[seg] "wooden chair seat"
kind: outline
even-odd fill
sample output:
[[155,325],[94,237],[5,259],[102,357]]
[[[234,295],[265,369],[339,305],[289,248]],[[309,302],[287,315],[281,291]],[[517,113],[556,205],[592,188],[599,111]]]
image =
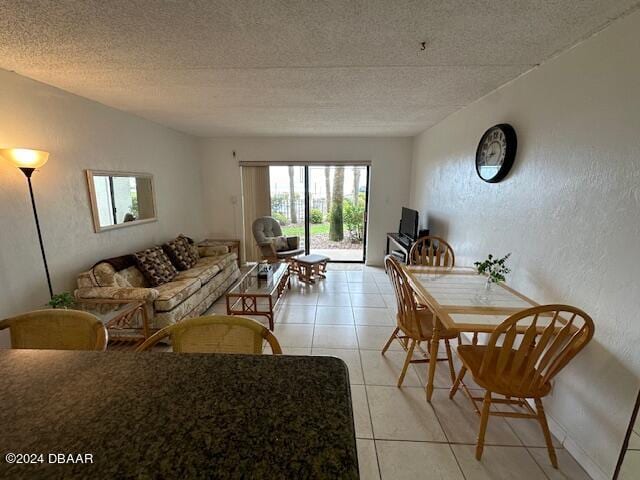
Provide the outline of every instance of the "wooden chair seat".
[[[424,341],[430,341],[433,335],[433,324],[434,318],[432,312],[424,306],[417,306],[415,313],[416,322],[420,325],[418,329],[415,324],[407,324],[399,322],[398,326],[404,334],[421,342]],[[441,329],[439,335],[441,339],[454,339],[458,337],[458,331]]]
[[[480,373],[483,360],[488,348],[486,345],[461,345],[457,347],[458,356],[463,364],[471,374],[474,380],[480,387],[498,394],[522,398],[528,398],[541,397],[547,395],[551,388],[550,382],[545,383],[542,387],[532,391],[527,391],[523,389],[519,389],[513,385],[509,378],[501,374],[497,374],[497,365],[498,359],[502,354],[502,348],[495,348],[497,353],[487,366],[485,373]],[[505,369],[510,372],[518,350],[512,349],[508,354]],[[524,363],[518,373],[524,377]],[[538,373],[535,368],[529,373],[536,376]]]

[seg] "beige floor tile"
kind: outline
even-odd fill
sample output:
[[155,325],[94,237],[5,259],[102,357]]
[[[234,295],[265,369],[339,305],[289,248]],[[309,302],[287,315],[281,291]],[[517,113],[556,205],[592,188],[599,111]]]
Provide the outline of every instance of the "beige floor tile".
[[[284,355],[288,355],[307,356],[311,355],[311,348],[307,347],[295,347],[281,346]],[[263,354],[271,354],[272,352],[270,347],[267,343],[263,349]]]
[[[480,421],[480,417],[476,414],[470,401],[464,394],[457,394],[452,401],[448,396],[448,389],[437,389],[434,393],[431,403],[442,426],[449,442],[455,443],[476,444]],[[509,445],[518,446],[522,445],[520,441],[504,418],[492,416],[489,420],[485,438],[485,445]]]
[[381,476],[382,480],[414,480],[424,478],[444,480],[464,480],[462,473],[448,444],[413,442],[384,441],[376,440],[376,447],[380,464]]
[[[506,420],[512,429],[521,441],[523,445],[530,447],[546,447],[546,443],[542,431],[541,427],[538,421],[534,419],[529,419],[507,418]],[[562,444],[556,437],[552,435],[552,439],[553,443],[556,448],[561,448]]]
[[385,295],[395,295],[395,293],[392,285],[387,281],[382,281],[380,282],[376,281],[376,283],[379,289],[380,293],[384,294]]
[[485,446],[481,462],[475,459],[475,445],[450,445],[467,480],[545,480],[546,476],[525,447]]
[[345,272],[348,283],[375,283],[375,279],[373,274],[367,272],[359,271],[348,271]]
[[352,309],[356,325],[388,326],[395,326],[395,320],[390,314],[389,310],[385,309],[364,307],[356,307]]
[[275,322],[278,323],[311,324],[315,323],[315,306],[293,305],[284,304],[276,311],[275,318]]
[[397,309],[397,300],[394,294],[382,294],[382,296],[387,308]]
[[630,450],[626,452],[623,464],[621,468],[618,480],[637,480],[639,476],[640,468],[640,450]]
[[313,338],[313,347],[323,348],[354,349],[358,349],[358,344],[355,329],[353,326],[340,325],[316,325]]
[[348,283],[348,288],[350,293],[358,293],[375,294],[379,295],[381,293],[377,285],[373,282],[369,283],[355,283],[351,282],[353,283]]
[[411,387],[398,388],[393,386],[367,386],[367,392],[372,419],[375,439],[395,440],[432,441],[445,442],[446,438],[437,420],[435,413],[432,408],[426,401],[424,389]]
[[316,305],[318,300],[318,293],[314,292],[307,292],[301,293],[292,292],[285,294],[283,304],[294,305]]
[[318,306],[316,313],[316,324],[321,325],[354,325],[354,318],[352,308],[348,306],[346,307]]
[[[590,480],[590,477],[567,451],[563,449],[556,449],[556,453],[558,460],[559,468],[555,469],[551,464],[549,458],[546,448],[528,448],[529,451],[539,465],[546,473],[550,480]],[[640,477],[640,469],[636,472],[637,476],[633,479]]]
[[[360,350],[365,382],[368,385],[377,385],[396,386],[400,374],[406,357],[405,351],[387,351],[383,356],[380,351],[370,350]],[[413,368],[409,368],[404,378],[403,387],[417,387],[421,386],[420,382]]]
[[332,283],[336,284],[343,283],[347,283],[347,277],[345,272],[343,271],[330,270],[325,273],[327,283]]
[[375,444],[373,440],[357,439],[357,446],[360,480],[380,480],[380,476],[378,467],[378,463]]
[[[393,332],[394,328],[393,326],[386,327],[382,326],[367,326],[357,325],[356,327],[360,349],[367,349],[381,351],[387,341]],[[397,340],[394,340],[390,345],[389,350],[404,350]]]
[[319,294],[318,299],[318,306],[351,306],[351,299],[349,293],[329,292],[324,292]]
[[356,349],[332,349],[318,348],[314,347],[312,351],[312,355],[327,356],[334,356],[343,360],[347,365],[349,372],[350,383],[360,385],[364,384],[362,367],[360,357],[360,352]]
[[367,393],[363,385],[351,385],[351,392],[356,434],[356,438],[362,438],[373,439],[373,433],[367,398]]
[[280,324],[276,323],[274,331],[274,334],[282,347],[311,347],[312,344],[314,325],[288,324]]
[[314,291],[321,294],[326,293],[343,293],[348,294],[348,284],[346,283],[346,279],[344,283],[335,282],[332,280],[327,279],[319,282],[315,285]]
[[384,300],[380,294],[362,293],[350,293],[352,305],[355,307],[364,307],[383,308],[387,308]]

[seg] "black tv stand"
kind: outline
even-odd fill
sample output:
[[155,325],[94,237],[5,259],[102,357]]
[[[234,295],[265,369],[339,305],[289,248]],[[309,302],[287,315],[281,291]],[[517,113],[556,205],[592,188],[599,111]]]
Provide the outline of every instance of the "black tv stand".
[[[386,244],[386,255],[390,254],[394,251],[400,251],[404,256],[403,261],[407,262],[410,249],[415,241],[404,235],[397,233],[387,233]],[[393,244],[393,250],[390,248]]]

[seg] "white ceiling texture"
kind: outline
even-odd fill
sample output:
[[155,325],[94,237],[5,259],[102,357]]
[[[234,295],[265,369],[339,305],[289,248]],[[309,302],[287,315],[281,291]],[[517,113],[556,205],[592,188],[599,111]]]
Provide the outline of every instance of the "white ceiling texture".
[[638,0],[447,0],[418,1],[402,0],[164,0],[0,0],[0,67],[197,136],[262,135],[406,136],[415,134],[600,29],[613,20],[638,7]]

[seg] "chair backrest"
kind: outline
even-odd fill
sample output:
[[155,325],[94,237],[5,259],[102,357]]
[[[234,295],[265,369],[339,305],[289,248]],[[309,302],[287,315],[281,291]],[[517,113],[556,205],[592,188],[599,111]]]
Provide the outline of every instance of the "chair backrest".
[[239,316],[212,315],[183,320],[177,324],[171,325],[162,329],[145,341],[136,351],[143,351],[149,349],[165,337],[170,337],[174,352],[209,353],[232,353],[261,354],[263,349],[263,340],[267,340],[271,347],[272,353],[281,354],[282,350],[275,336],[265,327],[255,320]]
[[260,245],[269,242],[272,237],[282,236],[282,230],[279,222],[274,218],[270,216],[263,216],[265,217],[260,217],[255,220],[252,225],[252,229],[253,235],[258,245]]
[[108,335],[105,326],[95,315],[83,311],[62,309],[44,309],[30,312],[0,321],[0,330],[8,328],[10,333],[11,347],[15,349],[43,349],[66,350],[93,350],[102,351],[106,349]]
[[[403,272],[399,262],[392,256],[385,257],[385,265],[387,270],[387,274],[390,278],[394,290],[397,303],[397,318],[398,326],[408,332],[412,332],[422,337],[429,333],[424,329],[425,325],[417,319],[417,304],[414,291],[405,273]],[[429,328],[428,323],[425,327]]]
[[541,390],[552,379],[584,348],[594,335],[594,324],[590,316],[580,309],[566,305],[551,304],[530,308],[514,314],[496,328],[489,339],[479,372],[481,377],[491,370],[503,383],[511,386],[514,391],[524,395]]
[[414,265],[419,265],[441,267],[451,267],[455,266],[455,256],[452,248],[443,238],[436,236],[423,236],[414,243],[409,253],[409,264]]

